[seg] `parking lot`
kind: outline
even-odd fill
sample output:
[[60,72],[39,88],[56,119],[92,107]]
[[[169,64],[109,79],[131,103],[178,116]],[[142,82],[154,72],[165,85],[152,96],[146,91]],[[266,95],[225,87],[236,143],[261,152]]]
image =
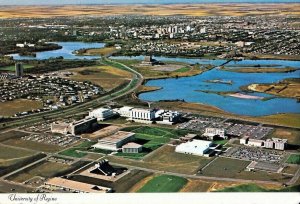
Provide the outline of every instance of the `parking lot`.
[[261,139],[267,136],[272,130],[273,132],[273,128],[269,127],[257,126],[241,124],[234,124],[233,126],[229,128],[226,132],[226,134],[233,136],[241,137],[245,136],[249,136],[250,138],[257,139]]
[[262,149],[258,148],[242,147],[234,147],[232,148],[224,154],[224,156],[232,158],[237,159],[252,161],[264,162],[271,163],[280,164],[287,155],[285,152],[279,151]]
[[61,136],[50,134],[44,133],[46,134],[37,134],[35,133],[28,136],[25,136],[20,139],[24,140],[33,141],[35,142],[47,144],[56,145],[62,147],[66,147],[72,144],[73,144],[79,140],[80,140],[80,138],[72,136],[61,135]]

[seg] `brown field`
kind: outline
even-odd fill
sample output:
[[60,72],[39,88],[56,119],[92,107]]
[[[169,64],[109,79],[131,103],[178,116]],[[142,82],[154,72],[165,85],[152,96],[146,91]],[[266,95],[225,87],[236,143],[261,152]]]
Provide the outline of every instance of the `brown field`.
[[213,184],[212,182],[200,180],[198,179],[188,179],[188,183],[179,191],[182,192],[208,192],[211,187]]
[[126,71],[122,70],[109,66],[90,66],[92,67],[87,67],[72,69],[67,70],[76,74],[72,76],[71,75],[71,79],[79,81],[84,81],[86,80],[96,84],[102,87],[106,90],[108,91],[119,86],[124,83],[131,79],[132,75],[132,74]]
[[14,147],[10,147],[5,145],[0,144],[0,150],[1,148],[0,155],[0,167],[9,166],[21,160],[30,156],[34,155],[36,153],[33,151],[27,150]]
[[246,68],[247,67],[239,68],[232,68],[228,67],[224,69],[221,70],[234,72],[247,73],[283,73],[292,71],[296,71],[298,69],[289,67],[283,68],[271,68],[267,67],[253,68],[252,67]]
[[295,174],[297,171],[299,167],[300,166],[288,166],[284,167],[284,168],[282,172],[283,173],[291,174]]
[[18,100],[9,101],[1,103],[0,104],[0,116],[12,116],[17,113],[19,112],[23,112],[35,109],[38,109],[43,107],[41,102],[39,101],[35,101],[23,99],[16,99]]
[[277,138],[288,139],[288,143],[291,144],[300,145],[300,131],[295,130],[291,129],[277,128],[276,128],[274,132],[268,136],[268,138],[272,138],[273,137]]
[[92,133],[86,134],[84,134],[80,135],[84,138],[87,138],[91,140],[96,140],[110,135],[116,132],[120,129],[122,128],[119,126],[114,125],[110,125],[110,126],[102,128],[99,130]]
[[220,116],[220,114],[225,117],[229,117],[237,119],[247,120],[248,121],[259,122],[267,124],[277,125],[281,125],[289,127],[300,127],[300,114],[291,114],[293,113],[285,114],[278,114],[266,116],[257,117],[241,116],[235,115],[231,113],[226,112],[216,107],[204,104],[195,103],[177,102],[158,102],[154,104],[160,108],[171,109],[176,109],[179,111],[183,112],[187,111],[188,112],[200,113],[205,115],[216,116]]
[[65,171],[66,170],[70,168],[70,166],[65,164],[54,162],[42,162],[32,168],[29,168],[24,170],[17,174],[10,177],[9,179],[15,182],[17,182],[21,183],[32,178],[36,176],[38,176],[46,178],[52,177],[59,172]]
[[141,188],[149,181],[155,177],[155,175],[153,174],[150,175],[144,178],[134,185],[129,191],[130,192],[136,192]]
[[105,47],[103,48],[89,49],[84,53],[81,55],[94,55],[107,56],[117,52],[116,48],[114,47]]
[[235,4],[187,4],[165,5],[89,5],[82,5],[50,6],[5,6],[0,7],[0,18],[11,18],[26,17],[30,18],[37,17],[43,17],[47,18],[50,17],[65,16],[88,15],[128,15],[132,14],[151,15],[177,15],[200,16],[214,16],[218,15],[223,16],[234,16],[257,15],[300,15],[300,8],[298,3],[280,4]]
[[21,138],[21,137],[29,135],[29,134],[24,132],[12,130],[11,131],[3,132],[0,133],[0,140],[1,142],[6,140],[11,139]]
[[40,143],[32,141],[30,141],[19,139],[11,139],[4,142],[2,143],[4,144],[13,146],[18,147],[30,149],[37,151],[50,152],[55,152],[61,150],[62,150],[62,148],[58,146],[47,144]]

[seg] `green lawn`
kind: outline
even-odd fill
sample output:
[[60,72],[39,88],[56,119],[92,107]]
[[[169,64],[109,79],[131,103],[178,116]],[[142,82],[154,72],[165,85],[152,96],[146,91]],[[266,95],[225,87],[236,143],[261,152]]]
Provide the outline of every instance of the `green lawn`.
[[[11,66],[0,67],[0,70],[3,71],[15,71],[15,65],[11,65]],[[35,67],[32,65],[23,65],[24,70],[25,69],[29,69]]]
[[298,154],[291,154],[287,160],[286,162],[288,163],[295,164],[300,164],[300,155]]
[[161,175],[155,177],[149,181],[140,189],[136,192],[177,192],[185,186],[188,181],[187,180],[187,179],[180,177],[168,175]]
[[181,68],[176,70],[175,72],[185,72],[190,71],[190,68],[188,67],[183,67]]
[[58,154],[72,157],[81,158],[87,155],[87,153],[85,152],[81,152],[83,151],[87,151],[89,147],[90,148],[94,143],[95,145],[95,142],[85,141],[80,144],[76,146],[63,151]]
[[215,144],[225,145],[228,141],[229,140],[227,140],[217,140],[212,142]]

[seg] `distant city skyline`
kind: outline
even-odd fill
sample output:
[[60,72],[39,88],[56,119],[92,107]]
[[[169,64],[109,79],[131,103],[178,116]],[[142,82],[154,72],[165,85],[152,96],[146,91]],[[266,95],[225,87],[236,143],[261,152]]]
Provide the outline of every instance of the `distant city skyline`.
[[0,0],[0,5],[56,5],[77,4],[130,4],[168,4],[189,3],[287,3],[300,2],[300,0],[155,0],[151,1],[147,0],[52,0],[51,2],[47,1],[35,0]]

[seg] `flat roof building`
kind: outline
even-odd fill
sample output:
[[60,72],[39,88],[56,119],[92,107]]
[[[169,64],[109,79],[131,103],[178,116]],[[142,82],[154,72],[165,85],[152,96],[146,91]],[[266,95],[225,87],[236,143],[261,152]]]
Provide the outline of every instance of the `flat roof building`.
[[138,153],[142,151],[142,145],[132,142],[131,142],[129,143],[128,143],[122,146],[122,152],[125,153]]
[[100,108],[93,110],[89,112],[89,116],[92,117],[98,118],[97,119],[98,121],[102,121],[112,117],[116,115],[115,114],[111,109],[105,108]]
[[55,177],[50,179],[45,183],[45,185],[48,189],[49,188],[56,190],[60,190],[67,191],[74,193],[107,193],[112,191],[112,189],[110,188],[105,187],[97,185],[93,185],[81,182],[70,180],[58,177]]
[[94,148],[109,150],[113,151],[117,151],[125,144],[134,140],[134,137],[135,133],[122,131],[118,131],[118,132],[110,136],[98,140],[98,143],[92,146]]
[[248,146],[263,147],[264,145],[264,140],[250,139],[249,139],[247,144]]
[[193,140],[188,142],[180,144],[181,145],[176,146],[175,151],[176,152],[180,153],[196,155],[201,156],[205,156],[205,153],[209,151],[210,149],[210,147],[213,143],[211,141],[199,140]]
[[113,109],[118,113],[119,113],[120,116],[123,117],[129,118],[130,116],[131,111],[133,108],[134,107],[125,106],[124,107],[117,109]]
[[273,138],[271,139],[273,140],[275,145],[275,149],[280,150],[284,150],[286,146],[287,142],[287,139]]
[[211,140],[213,140],[215,136],[218,136],[222,138],[227,139],[227,137],[225,135],[225,129],[221,128],[206,128],[205,130],[205,134],[204,132],[203,136],[207,137]]
[[155,110],[151,109],[133,108],[135,109],[132,109],[130,113],[130,118],[128,119],[135,121],[136,121],[136,120],[141,122],[142,121],[153,121],[151,120],[155,119]]

